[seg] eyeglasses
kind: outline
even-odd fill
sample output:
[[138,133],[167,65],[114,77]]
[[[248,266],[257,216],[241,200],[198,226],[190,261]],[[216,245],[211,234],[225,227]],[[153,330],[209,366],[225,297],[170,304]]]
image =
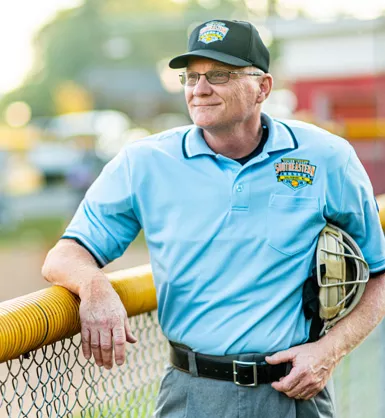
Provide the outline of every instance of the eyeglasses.
[[261,72],[249,72],[233,71],[217,70],[213,70],[205,73],[191,72],[183,72],[179,74],[179,78],[182,85],[191,87],[197,85],[201,76],[205,76],[207,80],[210,84],[224,84],[228,82],[231,74],[247,75],[252,76],[261,76],[264,74]]

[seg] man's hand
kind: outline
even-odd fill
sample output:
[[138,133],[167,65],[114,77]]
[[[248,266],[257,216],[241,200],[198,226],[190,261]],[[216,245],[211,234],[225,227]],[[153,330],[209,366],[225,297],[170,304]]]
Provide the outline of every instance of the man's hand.
[[125,360],[125,342],[135,343],[137,340],[132,334],[130,330],[126,311],[118,295],[107,280],[102,280],[98,279],[93,281],[88,282],[85,289],[82,289],[79,295],[81,299],[80,308],[81,331],[82,345],[83,353],[86,359],[90,359],[93,353],[97,366],[103,366],[107,369],[111,369],[113,365],[113,351],[115,351],[115,361],[118,366],[122,365]]
[[266,357],[266,361],[270,364],[278,364],[284,362],[292,362],[292,368],[289,375],[281,378],[279,382],[272,383],[272,387],[278,391],[283,392],[289,397],[299,399],[308,400],[316,395],[324,388],[334,369],[337,363],[327,351],[316,342],[293,347],[287,350],[275,353],[274,355]]

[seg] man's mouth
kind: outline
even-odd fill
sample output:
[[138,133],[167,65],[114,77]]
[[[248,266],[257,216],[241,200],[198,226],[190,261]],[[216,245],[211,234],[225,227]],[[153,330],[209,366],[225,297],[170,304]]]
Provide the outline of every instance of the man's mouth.
[[191,106],[196,107],[212,107],[220,105],[218,104],[194,104]]

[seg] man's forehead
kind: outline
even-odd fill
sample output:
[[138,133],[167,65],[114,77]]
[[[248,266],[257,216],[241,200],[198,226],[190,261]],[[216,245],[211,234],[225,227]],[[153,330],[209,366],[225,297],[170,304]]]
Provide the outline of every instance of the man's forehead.
[[227,69],[229,70],[240,69],[244,67],[239,67],[223,63],[222,62],[211,59],[199,57],[190,57],[188,61],[188,64],[187,69],[192,70],[199,67],[203,67],[213,69]]

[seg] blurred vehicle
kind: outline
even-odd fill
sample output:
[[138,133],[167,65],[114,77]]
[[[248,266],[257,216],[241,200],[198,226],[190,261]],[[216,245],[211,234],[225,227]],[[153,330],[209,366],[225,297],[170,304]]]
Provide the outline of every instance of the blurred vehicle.
[[34,120],[34,124],[42,129],[46,137],[53,138],[58,142],[63,143],[74,142],[78,148],[90,150],[93,149],[97,151],[98,156],[106,162],[110,159],[118,152],[125,142],[126,135],[132,126],[130,118],[124,113],[113,110],[97,110],[90,111],[64,114],[50,119],[44,118]]
[[46,142],[39,144],[28,152],[27,156],[30,163],[40,170],[44,178],[45,185],[49,186],[57,184],[63,184],[66,180],[67,175],[81,162],[83,152],[80,150],[63,143]]

